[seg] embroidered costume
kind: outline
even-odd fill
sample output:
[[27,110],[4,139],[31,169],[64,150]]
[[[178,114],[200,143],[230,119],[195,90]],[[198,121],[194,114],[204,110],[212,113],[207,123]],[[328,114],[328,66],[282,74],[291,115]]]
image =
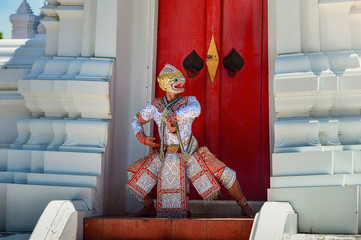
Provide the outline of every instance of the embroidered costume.
[[[192,124],[195,118],[199,116],[201,111],[200,104],[194,96],[184,97],[180,96],[170,102],[168,102],[166,97],[155,99],[147,104],[140,112],[135,115],[132,121],[132,126],[137,139],[144,144],[145,138],[143,126],[153,118],[158,126],[161,142],[160,151],[154,150],[147,156],[132,164],[127,170],[129,181],[127,186],[128,190],[136,195],[139,200],[143,200],[149,193],[153,187],[157,184],[157,201],[156,205],[157,217],[186,217],[187,213],[187,189],[186,184],[188,178],[202,198],[206,200],[211,199],[220,191],[220,182],[227,190],[233,185],[236,179],[236,173],[215,157],[205,146],[199,148],[196,139],[192,134]],[[166,79],[177,78],[182,77],[179,71],[171,65],[167,65],[168,69],[162,71],[158,80],[162,90],[167,84],[165,79],[163,83],[162,77],[166,74]],[[166,125],[170,123],[178,128],[176,132],[170,132]],[[174,84],[175,92],[177,85]]]

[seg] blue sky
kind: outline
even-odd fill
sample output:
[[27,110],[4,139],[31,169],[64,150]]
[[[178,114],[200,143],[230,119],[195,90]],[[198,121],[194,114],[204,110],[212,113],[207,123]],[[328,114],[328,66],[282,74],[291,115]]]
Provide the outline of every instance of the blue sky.
[[[14,13],[15,13],[17,9],[23,0],[0,0],[0,30],[3,34],[4,39],[8,39],[11,38],[11,32],[12,26],[9,20],[9,16]],[[34,14],[38,15],[40,12],[39,8],[40,9],[44,4],[44,0],[27,0],[34,13]]]

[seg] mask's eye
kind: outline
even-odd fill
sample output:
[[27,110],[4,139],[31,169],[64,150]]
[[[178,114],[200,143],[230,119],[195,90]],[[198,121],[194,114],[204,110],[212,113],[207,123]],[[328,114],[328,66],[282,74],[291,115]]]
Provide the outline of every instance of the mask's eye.
[[173,81],[177,82],[178,80],[178,78],[174,78],[176,79]]

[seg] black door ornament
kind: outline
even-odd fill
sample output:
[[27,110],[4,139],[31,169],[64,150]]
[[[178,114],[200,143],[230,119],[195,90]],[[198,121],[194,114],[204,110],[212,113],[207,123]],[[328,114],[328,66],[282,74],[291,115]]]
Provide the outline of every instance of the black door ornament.
[[227,69],[227,72],[230,77],[234,77],[237,73],[244,65],[245,62],[243,57],[233,48],[229,54],[223,59],[223,63],[224,67]]
[[203,68],[204,64],[204,63],[201,57],[193,50],[183,61],[183,66],[187,71],[187,75],[189,78],[193,78],[196,76],[197,72],[201,70]]

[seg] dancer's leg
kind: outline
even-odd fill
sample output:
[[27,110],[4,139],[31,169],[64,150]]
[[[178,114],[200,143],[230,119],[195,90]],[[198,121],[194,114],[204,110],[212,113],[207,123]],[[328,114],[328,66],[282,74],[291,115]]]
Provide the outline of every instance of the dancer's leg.
[[244,195],[241,187],[237,179],[236,179],[231,187],[227,189],[228,193],[236,200],[238,204],[241,208],[242,215],[245,215],[250,217],[254,217],[255,215],[253,211],[248,204]]

